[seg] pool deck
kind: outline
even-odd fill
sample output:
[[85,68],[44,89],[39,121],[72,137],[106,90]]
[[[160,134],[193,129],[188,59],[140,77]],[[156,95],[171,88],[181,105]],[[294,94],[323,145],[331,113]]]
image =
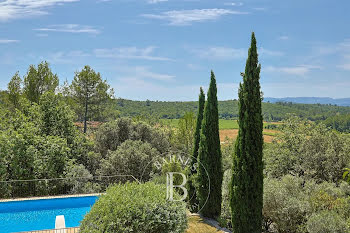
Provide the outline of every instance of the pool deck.
[[35,197],[23,198],[4,199],[0,199],[0,203],[4,202],[17,201],[23,201],[34,200],[51,199],[63,198],[80,197],[97,196],[104,194],[105,193],[94,193],[92,194],[80,194],[68,195],[50,196]]
[[23,232],[19,232],[22,233],[78,233],[79,231],[79,227],[75,227],[75,228],[58,229],[50,230],[41,230],[35,231]]

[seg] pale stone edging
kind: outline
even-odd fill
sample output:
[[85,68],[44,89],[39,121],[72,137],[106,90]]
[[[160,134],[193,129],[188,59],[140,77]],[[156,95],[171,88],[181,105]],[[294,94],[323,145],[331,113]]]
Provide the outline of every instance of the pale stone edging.
[[20,198],[4,199],[0,199],[0,203],[6,202],[19,201],[37,200],[54,199],[64,198],[81,197],[98,196],[105,194],[106,193],[94,193],[92,194],[79,194],[67,195],[51,196],[33,197],[24,198]]

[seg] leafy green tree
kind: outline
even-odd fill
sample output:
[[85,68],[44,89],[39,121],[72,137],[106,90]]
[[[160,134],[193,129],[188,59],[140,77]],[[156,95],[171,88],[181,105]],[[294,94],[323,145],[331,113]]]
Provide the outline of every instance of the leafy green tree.
[[9,100],[15,108],[19,108],[19,105],[22,92],[22,88],[21,87],[22,81],[20,77],[18,72],[16,72],[16,73],[8,84],[8,96]]
[[201,86],[200,90],[198,106],[198,111],[197,115],[196,126],[193,143],[193,150],[190,165],[188,184],[188,191],[190,210],[193,211],[198,211],[198,205],[199,205],[196,193],[195,185],[194,184],[195,180],[195,176],[197,173],[198,164],[197,166],[198,151],[200,142],[200,135],[202,123],[204,109],[205,101],[205,95]]
[[231,197],[232,219],[233,231],[236,233],[257,233],[261,231],[263,200],[263,163],[262,159],[263,151],[263,123],[261,103],[262,99],[259,80],[261,67],[258,62],[258,57],[256,41],[254,33],[252,33],[251,46],[248,53],[248,58],[246,64],[245,72],[243,75],[243,83],[240,84],[239,91],[239,132],[236,141],[235,151],[233,161],[232,184]]
[[350,137],[345,134],[341,134],[329,129],[325,125],[303,120],[294,116],[283,122],[281,132],[275,136],[275,141],[268,146],[264,151],[265,172],[268,176],[277,178],[289,174],[301,177],[305,180],[308,179],[313,179],[318,182],[328,181],[338,183],[342,178],[343,169],[350,164]]
[[150,143],[152,147],[157,149],[161,154],[167,151],[170,145],[167,139],[167,135],[160,129],[151,126],[141,121],[139,122],[134,122],[130,119],[126,118],[120,118],[115,121],[108,122],[103,124],[98,130],[95,135],[96,147],[97,151],[100,152],[103,157],[107,156],[108,151],[115,151],[121,144],[127,140],[139,140]]
[[65,138],[68,144],[72,143],[77,133],[76,128],[74,124],[74,115],[73,111],[69,107],[69,106],[64,103],[61,94],[56,95],[51,92],[47,92],[41,97],[40,102],[41,119],[42,123],[40,127],[42,134],[47,135],[55,136],[59,136]]
[[195,116],[193,112],[188,112],[179,120],[178,124],[177,133],[177,138],[180,145],[184,147],[185,152],[188,153],[192,151],[196,122]]
[[[151,172],[153,168],[152,164],[152,160],[159,158],[159,152],[154,148],[152,148],[152,145],[146,142],[138,141],[127,140],[119,146],[116,151],[109,151],[105,159],[101,160],[101,167],[98,171],[99,174],[104,175],[132,175],[140,181],[148,181],[150,178]],[[132,177],[117,177],[118,180],[127,180],[134,181]]]
[[54,92],[58,86],[59,82],[58,76],[57,75],[52,73],[49,63],[45,62],[41,62],[37,67],[37,68],[33,65],[30,66],[28,71],[25,77],[24,78],[24,93],[26,97],[26,98],[32,102],[39,103],[39,102],[41,95],[48,91],[50,91]]
[[221,192],[223,176],[222,165],[222,158],[220,145],[219,130],[218,108],[217,91],[215,75],[212,70],[211,75],[211,80],[204,109],[200,138],[199,150],[198,155],[198,160],[200,164],[198,167],[197,186],[198,184],[197,195],[199,202],[200,212],[205,216],[215,218],[220,216],[221,211],[222,191]]
[[104,105],[111,99],[113,95],[113,91],[110,87],[106,80],[102,80],[100,73],[96,73],[90,66],[85,66],[80,72],[76,72],[74,79],[71,85],[72,95],[75,100],[79,105],[83,113],[84,129],[85,134],[87,130],[87,121],[94,115],[98,114],[103,111]]
[[340,132],[350,133],[350,114],[345,114],[341,115],[338,115],[332,116],[323,121],[323,122],[326,126],[336,130]]

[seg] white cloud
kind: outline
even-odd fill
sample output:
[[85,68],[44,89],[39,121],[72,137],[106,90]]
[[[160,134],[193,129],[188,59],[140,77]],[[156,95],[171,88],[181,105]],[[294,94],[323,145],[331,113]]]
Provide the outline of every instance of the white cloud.
[[225,15],[240,14],[247,14],[247,12],[235,11],[230,10],[226,9],[220,9],[214,8],[212,9],[199,9],[189,10],[169,11],[158,14],[143,14],[142,16],[147,18],[154,19],[164,20],[169,21],[170,26],[171,25],[189,25],[192,23],[196,22],[200,22],[212,20],[215,20]]
[[268,9],[264,7],[256,7],[252,9],[255,9],[253,10],[260,11],[265,11]]
[[307,65],[299,65],[301,66],[287,67],[279,67],[269,66],[263,71],[272,72],[277,72],[292,75],[303,76],[309,73],[311,70],[316,69],[321,69],[323,68],[319,66]]
[[231,3],[226,3],[223,5],[230,6],[241,6],[244,4],[241,2],[236,2],[238,3],[234,2],[229,2]]
[[341,61],[340,64],[336,65],[336,67],[337,67],[344,70],[350,70],[350,39],[345,39],[345,40],[341,42],[334,45],[325,45],[314,47],[315,55],[315,57],[326,56],[334,55],[338,57]]
[[18,40],[4,39],[0,39],[0,44],[3,44],[16,43],[20,41]]
[[0,22],[2,21],[6,21],[16,19],[29,17],[34,16],[46,15],[48,13],[47,9],[50,7],[61,4],[71,2],[76,2],[80,0],[6,0],[1,2],[0,3]]
[[201,70],[202,68],[202,66],[195,64],[190,63],[186,65],[188,66],[187,67],[191,70]]
[[266,49],[262,47],[258,49],[259,56],[260,55],[275,56],[283,56],[284,54],[283,52],[279,51],[275,51]]
[[288,40],[289,38],[290,37],[283,35],[285,36],[281,36],[277,38],[280,40]]
[[148,0],[147,2],[150,4],[154,4],[162,2],[166,2],[169,0]]
[[350,63],[346,64],[344,64],[336,66],[338,67],[345,70],[349,70],[350,72]]
[[106,58],[125,59],[139,59],[144,60],[165,61],[170,61],[171,59],[165,57],[161,57],[153,55],[154,51],[157,48],[153,46],[150,46],[145,48],[129,47],[123,47],[108,49],[95,49],[94,52],[97,57],[102,58]]
[[246,50],[242,49],[238,49],[226,47],[208,47],[210,48],[195,49],[191,50],[192,52],[193,53],[201,58],[210,59],[220,60],[235,59],[240,59],[245,57],[247,52]]
[[149,70],[149,67],[141,66],[137,66],[135,67],[121,67],[117,70],[124,73],[123,78],[121,78],[122,81],[129,80],[138,80],[151,79],[159,81],[170,81],[174,80],[175,76],[167,74],[156,73]]
[[[242,48],[241,48],[219,47],[221,46],[217,47],[213,47],[197,49],[193,49],[190,51],[201,58],[216,60],[242,59],[247,58],[248,54],[248,49]],[[282,52],[278,51],[274,51],[262,48],[259,48],[258,51],[260,55],[273,56],[282,56],[285,54]]]
[[76,33],[80,33],[97,34],[101,32],[96,28],[92,26],[83,25],[73,24],[59,24],[57,25],[51,25],[45,28],[41,28],[35,29],[33,30],[44,32],[59,32]]
[[350,54],[350,39],[347,39],[342,42],[333,45],[327,44],[329,45],[322,45],[314,46],[313,49],[316,54],[316,56],[329,55],[334,54],[338,54],[342,56],[345,56]]
[[43,60],[47,60],[52,63],[57,64],[57,63],[62,64],[75,64],[82,60],[84,58],[91,56],[91,54],[78,50],[74,50],[76,51],[65,52],[61,51],[52,53],[47,56],[48,57]]

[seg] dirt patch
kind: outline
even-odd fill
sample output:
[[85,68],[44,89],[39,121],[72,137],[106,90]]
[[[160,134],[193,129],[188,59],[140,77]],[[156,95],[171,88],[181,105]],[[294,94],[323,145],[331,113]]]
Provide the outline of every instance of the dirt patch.
[[272,143],[272,142],[274,138],[274,136],[267,135],[263,135],[264,139],[264,142],[268,143]]
[[[227,140],[227,139],[232,140],[236,139],[238,135],[238,129],[227,129],[223,130],[220,130],[220,142],[223,143]],[[273,140],[274,136],[268,135],[264,135],[264,142],[269,143],[271,143]],[[264,132],[271,133],[269,134],[273,133],[274,134],[278,132],[279,131],[273,130],[265,130],[264,128]]]
[[264,132],[268,133],[275,134],[279,133],[281,131],[270,129],[264,129]]
[[223,129],[225,130],[221,130],[219,131],[220,137],[220,142],[225,142],[227,139],[232,140],[237,138],[238,134],[238,129]]

